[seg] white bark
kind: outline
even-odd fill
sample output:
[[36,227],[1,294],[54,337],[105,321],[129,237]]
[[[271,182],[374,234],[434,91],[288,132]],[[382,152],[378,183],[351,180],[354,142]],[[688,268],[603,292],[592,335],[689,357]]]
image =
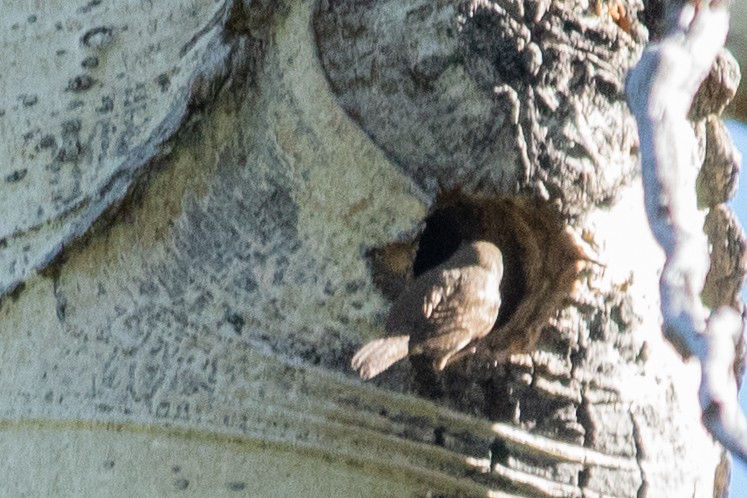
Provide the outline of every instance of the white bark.
[[[16,2],[0,0],[6,29],[0,41],[0,86],[0,147],[5,147],[0,168],[0,450],[0,478],[10,494],[69,496],[170,495],[186,490],[205,496],[261,495],[400,496],[435,494],[475,496],[712,496],[720,448],[701,427],[696,396],[698,366],[682,362],[660,338],[657,274],[664,260],[647,228],[636,171],[635,134],[622,94],[622,76],[637,56],[644,30],[627,33],[609,19],[589,14],[584,2],[506,1],[492,18],[476,8],[490,2],[465,2],[491,22],[471,24],[450,1],[345,2],[335,7],[381,10],[348,16],[313,0],[192,2],[45,2],[38,12],[24,11]],[[537,350],[500,368],[450,366],[443,400],[429,401],[412,393],[412,368],[404,364],[373,386],[360,383],[348,366],[353,352],[364,341],[381,335],[388,304],[373,282],[366,254],[397,241],[411,248],[439,181],[489,195],[524,193],[523,201],[498,199],[498,213],[538,222],[512,255],[548,258],[530,274],[536,312],[550,294],[553,305]],[[560,237],[532,217],[533,203],[572,214],[562,220],[575,232],[591,231],[606,266],[585,271],[572,300],[552,293],[560,256],[547,248]],[[506,15],[513,34],[483,44]],[[494,67],[495,46],[518,60]],[[605,42],[593,43],[581,35],[591,32]]]
[[737,383],[733,367],[739,354],[737,346],[744,328],[737,310],[724,306],[715,311],[709,321],[700,298],[710,263],[706,236],[701,229],[704,218],[697,208],[696,185],[698,146],[692,126],[687,117],[696,92],[712,67],[725,40],[729,25],[728,1],[710,7],[707,2],[699,6],[685,2],[674,7],[665,39],[649,45],[635,69],[630,74],[627,88],[631,109],[637,118],[641,143],[642,168],[646,207],[650,224],[667,257],[660,283],[665,334],[685,358],[696,356],[703,366],[700,394],[704,422],[717,439],[743,460],[747,462],[747,423],[737,401]]

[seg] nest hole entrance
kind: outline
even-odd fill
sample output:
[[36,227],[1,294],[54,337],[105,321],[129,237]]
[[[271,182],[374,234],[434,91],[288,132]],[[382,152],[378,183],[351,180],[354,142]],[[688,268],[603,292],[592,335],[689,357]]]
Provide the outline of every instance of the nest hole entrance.
[[495,244],[502,252],[504,270],[500,288],[501,292],[501,308],[494,329],[506,323],[522,299],[526,289],[523,257],[518,235],[511,225],[512,217],[506,210],[511,208],[511,203],[505,200],[495,199],[491,202],[480,201],[460,195],[451,194],[446,200],[442,195],[438,198],[433,210],[424,220],[425,226],[420,236],[412,267],[412,275],[416,277],[447,260],[459,247],[463,241],[484,240]]
[[542,328],[561,305],[572,289],[578,275],[578,262],[586,258],[563,222],[561,216],[548,204],[530,198],[517,196],[475,197],[459,191],[452,191],[439,194],[430,212],[424,220],[424,226],[419,236],[409,240],[391,243],[368,251],[374,283],[388,299],[395,300],[408,281],[447,260],[458,248],[463,241],[485,240],[494,243],[503,253],[504,274],[501,283],[501,308],[492,332],[480,341],[479,347],[486,346],[495,357],[499,352],[501,357],[516,353],[528,353],[534,350]]

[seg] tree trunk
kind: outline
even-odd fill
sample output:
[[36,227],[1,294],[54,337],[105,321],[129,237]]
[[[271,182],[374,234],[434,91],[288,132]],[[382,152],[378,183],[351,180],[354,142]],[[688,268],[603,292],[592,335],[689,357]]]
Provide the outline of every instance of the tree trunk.
[[[11,495],[98,496],[166,496],[186,489],[203,496],[293,496],[723,496],[728,474],[727,456],[702,427],[698,402],[699,365],[683,361],[661,335],[658,291],[663,254],[649,230],[643,205],[636,126],[624,100],[624,77],[659,24],[658,2],[639,3],[560,1],[258,1],[109,3],[94,0],[74,8],[63,2],[46,2],[44,12],[24,11],[7,1],[0,111],[3,156],[0,204],[0,449],[0,475]],[[382,336],[387,309],[409,279],[444,260],[465,239],[488,239],[502,249],[505,265],[501,308],[494,331],[440,373],[415,357],[362,384],[348,365],[361,343]],[[699,196],[712,249],[712,269],[702,297],[709,308],[727,303],[740,310],[742,229],[724,204],[735,190],[737,163],[717,115],[731,98],[735,64],[725,52],[690,116],[702,144]]]

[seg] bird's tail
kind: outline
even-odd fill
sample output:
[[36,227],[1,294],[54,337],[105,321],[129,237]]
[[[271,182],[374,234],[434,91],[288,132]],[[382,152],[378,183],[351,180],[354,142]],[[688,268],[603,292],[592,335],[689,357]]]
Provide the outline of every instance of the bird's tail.
[[356,353],[351,362],[351,366],[357,371],[362,379],[367,380],[377,375],[391,366],[391,365],[407,356],[409,347],[409,335],[400,335],[373,340],[365,345]]

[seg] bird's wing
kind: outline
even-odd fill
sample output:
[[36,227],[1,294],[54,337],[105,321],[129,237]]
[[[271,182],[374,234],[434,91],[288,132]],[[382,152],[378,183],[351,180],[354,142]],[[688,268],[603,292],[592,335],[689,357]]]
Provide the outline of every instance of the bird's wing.
[[[478,267],[464,267],[457,269],[440,271],[423,296],[422,326],[413,329],[422,332],[414,334],[413,338],[421,341],[425,350],[437,345],[437,349],[447,349],[464,346],[455,343],[464,341],[464,337],[481,337],[488,333],[496,320],[500,304],[500,296],[498,292],[491,292],[488,283],[489,273]],[[453,335],[454,341],[447,339]]]

